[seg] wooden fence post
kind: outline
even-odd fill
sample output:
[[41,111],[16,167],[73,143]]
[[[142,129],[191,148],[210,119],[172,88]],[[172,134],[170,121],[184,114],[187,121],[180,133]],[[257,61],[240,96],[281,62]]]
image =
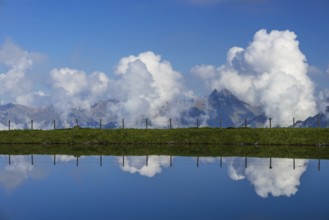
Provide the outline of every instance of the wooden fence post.
[[148,119],[146,117],[145,121],[146,131],[148,128]]
[[55,131],[56,127],[56,122],[57,121],[53,120],[53,128]]
[[33,120],[31,120],[31,130],[33,130]]
[[8,124],[8,130],[11,130],[11,123],[9,119]]
[[243,127],[247,128],[247,119],[245,117],[245,124],[244,122],[245,126]]
[[124,129],[125,128],[124,119],[123,117],[122,119],[122,129]]
[[169,128],[172,129],[172,119],[170,117],[169,124]]
[[292,126],[294,129],[295,125],[295,118],[293,116],[293,124]]
[[272,126],[271,124],[272,118],[269,118],[269,128],[273,127]]
[[101,130],[102,128],[102,119],[100,117],[100,123],[99,121],[100,127]]
[[197,117],[196,121],[197,129],[199,126],[199,121]]

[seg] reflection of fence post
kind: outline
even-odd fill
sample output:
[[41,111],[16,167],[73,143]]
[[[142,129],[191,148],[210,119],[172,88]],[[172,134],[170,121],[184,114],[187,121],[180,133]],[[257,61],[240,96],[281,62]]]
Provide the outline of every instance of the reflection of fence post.
[[76,164],[77,168],[79,164],[79,157],[77,157]]
[[170,155],[170,167],[172,167],[173,163],[172,155]]
[[100,155],[100,166],[102,166],[102,155]]
[[148,155],[146,155],[146,166],[148,166]]
[[11,155],[9,155],[8,162],[10,166],[11,164]]
[[269,118],[269,128],[273,127],[272,126],[271,124],[272,118]]
[[318,159],[318,171],[320,171],[320,159]]
[[293,158],[293,168],[295,171],[295,158]]
[[55,167],[56,163],[56,155],[54,153],[53,159],[55,160],[53,162]]
[[270,156],[270,164],[269,168],[272,169],[272,158]]
[[245,168],[247,168],[247,157],[245,157]]
[[33,167],[34,164],[33,153],[31,156],[31,164]]
[[222,167],[222,155],[220,158],[220,167]]
[[199,167],[199,156],[197,156],[197,167]]
[[125,158],[126,157],[122,156],[122,165],[124,168],[125,164]]

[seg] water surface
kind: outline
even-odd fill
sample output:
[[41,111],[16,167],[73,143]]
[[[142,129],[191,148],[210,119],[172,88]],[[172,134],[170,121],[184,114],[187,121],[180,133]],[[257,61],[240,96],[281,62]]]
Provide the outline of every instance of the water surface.
[[324,160],[265,158],[217,157],[137,156],[85,156],[77,157],[66,155],[31,155],[17,156],[1,155],[0,160],[0,219],[145,219],[281,219],[329,219],[329,161]]

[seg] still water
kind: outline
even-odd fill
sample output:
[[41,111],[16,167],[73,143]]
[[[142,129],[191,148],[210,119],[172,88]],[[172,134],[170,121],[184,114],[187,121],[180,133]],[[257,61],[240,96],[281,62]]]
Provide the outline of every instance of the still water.
[[0,160],[0,219],[113,219],[117,220],[124,219],[247,219],[329,219],[329,160],[290,159],[268,158],[215,157],[144,156],[82,156],[78,158],[66,155],[31,155],[17,156],[1,155]]

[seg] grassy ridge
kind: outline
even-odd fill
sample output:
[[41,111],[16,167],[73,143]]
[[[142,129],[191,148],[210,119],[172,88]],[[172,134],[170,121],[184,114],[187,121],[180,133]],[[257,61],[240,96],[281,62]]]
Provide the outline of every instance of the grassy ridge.
[[205,128],[190,128],[188,129],[173,129],[169,130],[155,129],[143,130],[145,129],[113,129],[109,130],[91,129],[73,129],[51,130],[46,131],[38,130],[22,130],[0,131],[0,144],[27,144],[46,145],[61,144],[68,145],[87,144],[91,145],[126,144],[155,144],[159,145],[164,144],[171,144],[188,145],[192,144],[229,145],[279,145],[288,146],[293,145],[325,146],[329,146],[329,129],[307,128],[302,128],[294,129],[290,128],[254,129],[227,129]]

